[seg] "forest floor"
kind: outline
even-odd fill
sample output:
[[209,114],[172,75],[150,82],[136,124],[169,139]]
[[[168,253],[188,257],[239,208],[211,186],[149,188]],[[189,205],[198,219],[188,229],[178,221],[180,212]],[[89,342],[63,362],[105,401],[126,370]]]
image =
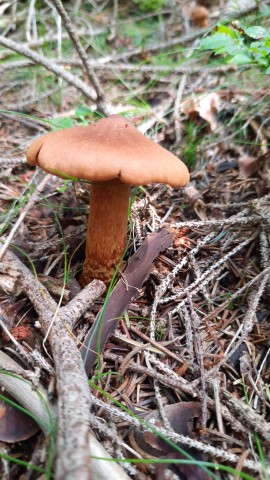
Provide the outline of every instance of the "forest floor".
[[[114,111],[124,115],[147,136],[180,157],[190,169],[191,179],[187,187],[179,189],[159,184],[134,188],[131,203],[127,249],[124,266],[145,240],[165,228],[172,236],[171,245],[157,256],[137,298],[131,301],[103,347],[101,333],[98,360],[91,372],[91,428],[100,443],[113,458],[117,459],[129,478],[148,480],[165,478],[196,479],[270,479],[270,388],[270,328],[269,306],[270,272],[269,217],[270,207],[269,144],[270,138],[269,77],[257,66],[236,66],[199,48],[201,38],[222,18],[219,2],[204,2],[210,15],[203,26],[190,19],[194,6],[163,7],[157,12],[134,11],[134,2],[116,8],[117,2],[100,3],[76,2],[79,11],[65,3],[104,92]],[[33,192],[44,180],[46,174],[27,165],[25,154],[33,139],[51,130],[95,122],[103,113],[73,85],[16,50],[3,45],[0,38],[0,126],[0,196],[1,242],[33,273],[60,307],[67,306],[80,290],[77,280],[83,264],[89,193],[88,185],[50,176],[45,182],[38,197],[33,200]],[[24,288],[16,290],[16,281],[3,282],[13,278],[4,255],[0,264],[0,294],[1,350],[18,363],[18,369],[9,369],[18,375],[21,367],[32,371],[34,385],[43,386],[56,406],[58,390],[53,387],[55,375],[51,346],[44,347],[44,333],[40,327],[38,310]],[[9,5],[3,10],[0,25],[3,36],[53,62],[87,83],[87,75],[82,71],[73,46],[49,5],[31,9],[20,1],[16,11]],[[8,415],[2,393],[0,436],[1,478],[5,480],[54,478],[54,468],[49,452],[52,444],[33,424],[16,429],[22,420]],[[111,289],[98,297],[77,319],[70,333],[80,347],[102,308],[112,294]],[[234,17],[248,26],[270,22],[253,5]]]

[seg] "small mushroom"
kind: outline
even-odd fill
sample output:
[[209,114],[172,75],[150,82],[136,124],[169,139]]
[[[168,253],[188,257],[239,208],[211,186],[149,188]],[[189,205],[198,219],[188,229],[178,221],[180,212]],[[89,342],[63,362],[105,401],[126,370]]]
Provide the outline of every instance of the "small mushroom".
[[205,7],[201,5],[197,5],[193,10],[191,14],[191,19],[197,26],[202,27],[207,27],[209,24],[209,10]]
[[86,245],[86,256],[80,280],[83,287],[94,278],[109,282],[124,253],[126,242],[129,200],[130,186],[159,182],[166,183],[174,187],[180,187],[186,185],[189,180],[189,174],[186,166],[175,156],[143,135],[126,119],[118,115],[113,115],[88,126],[79,126],[49,133],[39,138],[32,143],[27,152],[27,161],[32,165],[37,165],[45,171],[63,178],[77,178],[91,180],[90,199],[90,209],[87,232]]

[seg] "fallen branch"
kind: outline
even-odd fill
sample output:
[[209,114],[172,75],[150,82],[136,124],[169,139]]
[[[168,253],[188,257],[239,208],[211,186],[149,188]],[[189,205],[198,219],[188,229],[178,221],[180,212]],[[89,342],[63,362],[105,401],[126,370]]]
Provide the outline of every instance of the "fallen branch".
[[[171,440],[176,443],[180,443],[196,448],[198,451],[206,453],[220,460],[235,464],[237,464],[241,458],[241,457],[233,452],[224,450],[220,447],[216,447],[211,444],[207,444],[200,440],[196,440],[187,436],[181,435],[173,431],[160,426],[155,425],[155,430],[166,438]],[[152,432],[153,425],[149,425],[145,420],[142,426],[141,422],[137,418],[122,410],[115,407],[114,405],[104,401],[100,398],[92,395],[92,402],[97,406],[110,415],[127,424],[131,427],[141,428],[142,431],[148,431]],[[263,472],[263,467],[259,461],[257,462],[250,460],[244,460],[243,466],[255,472]]]
[[57,407],[58,413],[58,425],[56,467],[55,480],[89,480],[92,474],[90,452],[90,421],[89,417],[90,407],[90,391],[81,356],[69,328],[71,315],[73,319],[80,318],[83,309],[87,309],[92,302],[102,294],[105,288],[104,284],[99,281],[92,282],[79,293],[79,301],[73,298],[71,312],[69,305],[59,308],[46,289],[14,254],[7,252],[4,257],[4,261],[8,263],[8,267],[19,275],[17,281],[20,285],[21,289],[29,298],[39,316],[39,320],[44,334],[48,336],[56,370],[58,401]]
[[81,43],[78,35],[61,1],[62,0],[51,0],[62,20],[68,34],[73,44],[76,49],[84,67],[87,76],[89,81],[92,85],[96,93],[97,97],[97,103],[99,107],[104,113],[106,115],[110,115],[112,112],[112,107],[108,103],[105,97],[105,94],[99,81],[93,69],[90,65],[87,55]]
[[[202,71],[206,74],[223,73],[227,73],[231,71],[235,71],[236,69],[235,65],[222,65],[210,67],[199,65],[187,65],[189,64],[178,66],[154,65],[149,65],[119,62],[117,63],[102,63],[102,58],[99,60],[90,60],[89,65],[90,67],[100,71],[110,72],[116,72],[121,71],[138,73],[136,74],[147,73],[151,74],[158,73],[166,73],[169,75],[174,75],[178,73],[190,75],[196,75]],[[35,65],[35,62],[28,60],[20,60],[0,65],[0,73],[20,68],[27,68]],[[50,60],[59,66],[66,66],[79,67],[80,63],[77,59],[57,59],[55,58]]]
[[93,88],[89,87],[86,83],[79,78],[70,73],[60,66],[53,61],[49,60],[28,48],[17,43],[0,35],[0,43],[10,49],[32,60],[35,64],[39,64],[57,76],[63,79],[69,84],[73,86],[89,99],[92,102],[96,103],[99,110],[106,115],[110,112],[104,110],[104,105],[99,103],[96,92]]
[[224,402],[232,413],[247,427],[249,431],[257,432],[260,435],[270,444],[270,427],[269,422],[260,415],[249,405],[244,403],[244,401],[234,397],[233,395],[224,388],[221,388],[221,392],[223,397]]
[[[7,373],[0,373],[0,382],[2,388],[31,414],[34,415],[35,419],[43,431],[45,435],[51,434],[54,427],[57,416],[56,407],[49,399],[46,391],[39,385],[34,388],[31,382],[25,378],[27,372],[17,363],[0,350],[0,368]],[[90,451],[93,456],[98,458],[93,458],[91,462],[93,478],[95,480],[108,480],[108,459],[110,462],[109,466],[110,470],[110,480],[130,480],[126,473],[117,463],[113,463],[111,457],[103,447],[96,439],[94,435],[90,433]],[[91,398],[95,398],[93,395]]]

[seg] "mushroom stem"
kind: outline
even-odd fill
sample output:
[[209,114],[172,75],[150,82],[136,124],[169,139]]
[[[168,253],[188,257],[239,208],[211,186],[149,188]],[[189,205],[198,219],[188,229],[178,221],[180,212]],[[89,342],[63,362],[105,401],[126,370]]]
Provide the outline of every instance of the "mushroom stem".
[[80,280],[81,285],[86,286],[92,279],[98,279],[103,281],[108,284],[112,278],[115,270],[123,255],[126,243],[129,200],[130,186],[127,184],[123,184],[114,182],[104,182],[91,185],[90,196],[90,211],[88,221],[86,244],[86,256]]

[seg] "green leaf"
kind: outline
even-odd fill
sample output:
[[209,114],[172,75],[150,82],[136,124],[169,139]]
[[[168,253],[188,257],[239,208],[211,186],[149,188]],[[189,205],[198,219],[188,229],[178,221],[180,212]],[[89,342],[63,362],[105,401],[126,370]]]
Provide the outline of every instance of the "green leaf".
[[229,36],[225,34],[218,33],[208,37],[207,37],[201,40],[200,44],[200,48],[204,50],[215,50],[224,47],[224,48],[228,48],[230,46],[234,46],[235,44],[234,40]]
[[263,41],[253,41],[255,42],[251,42],[250,47],[253,48],[260,48],[260,47],[264,48],[265,46],[265,42]]
[[240,54],[237,54],[231,58],[229,63],[240,65],[249,64],[247,63],[252,63],[253,61],[249,56],[242,53],[238,53]]
[[234,45],[230,46],[227,46],[216,50],[216,54],[222,54],[235,55],[240,54],[246,51],[246,48],[239,45]]
[[75,110],[75,116],[78,117],[83,117],[92,115],[92,113],[93,113],[91,109],[82,105],[79,105]]
[[266,71],[265,73],[268,74],[270,74],[270,66],[269,66]]
[[217,33],[219,33],[223,34],[228,35],[232,38],[236,38],[235,32],[230,28],[225,25],[218,25],[217,29]]
[[227,308],[229,311],[233,311],[235,307],[233,301],[230,301],[227,306]]
[[265,68],[268,67],[269,63],[269,61],[265,58],[261,57],[263,56],[256,55],[255,58],[258,64],[263,67]]
[[267,30],[264,28],[260,26],[252,26],[245,29],[245,34],[252,38],[258,39],[261,38],[265,37],[269,37],[269,35],[267,35]]
[[63,129],[73,127],[74,125],[74,121],[70,118],[56,118],[52,120],[52,128],[55,130]]
[[262,6],[262,8],[260,12],[260,14],[264,16],[268,16],[270,13],[270,7],[269,5],[266,5]]

